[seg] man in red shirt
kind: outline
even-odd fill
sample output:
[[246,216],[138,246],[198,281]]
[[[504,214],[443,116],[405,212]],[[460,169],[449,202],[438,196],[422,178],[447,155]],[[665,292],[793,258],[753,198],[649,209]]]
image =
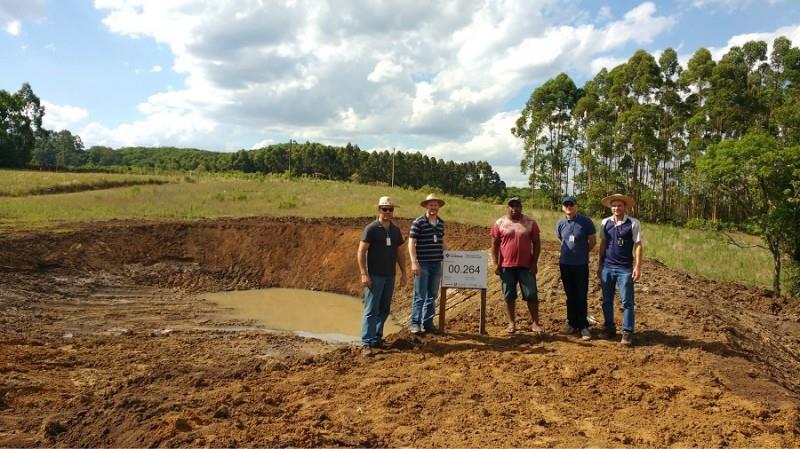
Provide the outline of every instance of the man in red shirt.
[[515,318],[515,302],[517,298],[517,284],[519,284],[522,296],[526,303],[531,316],[531,330],[539,336],[544,332],[539,323],[538,304],[538,294],[536,282],[536,275],[541,247],[539,227],[533,219],[522,214],[522,204],[520,198],[513,197],[507,201],[507,214],[496,221],[493,226],[491,232],[493,238],[492,247],[492,257],[496,267],[495,273],[500,276],[508,321],[506,332],[512,334],[516,331]]

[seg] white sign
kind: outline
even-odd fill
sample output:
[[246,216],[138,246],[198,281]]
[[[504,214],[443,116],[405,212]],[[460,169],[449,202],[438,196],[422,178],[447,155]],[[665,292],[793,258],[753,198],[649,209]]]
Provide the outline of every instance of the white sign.
[[487,288],[487,273],[488,267],[486,251],[444,251],[443,269],[443,278],[442,283],[443,287],[456,288],[472,288],[483,289]]

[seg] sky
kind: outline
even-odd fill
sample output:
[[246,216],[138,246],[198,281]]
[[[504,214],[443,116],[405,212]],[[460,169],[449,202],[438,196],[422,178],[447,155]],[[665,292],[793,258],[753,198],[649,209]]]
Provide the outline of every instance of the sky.
[[45,106],[44,128],[79,134],[85,146],[176,146],[222,151],[257,148],[291,139],[337,145],[352,143],[365,150],[419,151],[430,156],[454,161],[487,160],[509,186],[526,186],[527,176],[519,171],[523,143],[509,132],[535,87],[565,71],[580,87],[603,67],[613,68],[642,48],[657,57],[666,47],[675,49],[684,65],[696,50],[705,46],[717,60],[731,47],[755,39],[771,42],[781,34],[800,46],[800,0],[737,0],[611,1],[500,0],[428,1],[396,0],[0,0],[0,89],[12,92],[28,81]]

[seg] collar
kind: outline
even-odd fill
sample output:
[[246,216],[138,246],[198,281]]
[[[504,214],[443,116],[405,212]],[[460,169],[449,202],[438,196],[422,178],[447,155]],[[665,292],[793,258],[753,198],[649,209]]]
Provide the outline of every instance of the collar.
[[[629,216],[626,214],[625,214],[621,222],[618,222],[621,224],[626,222],[627,220],[628,222]],[[610,217],[612,222],[616,225],[618,224],[614,218],[614,215],[613,215]]]

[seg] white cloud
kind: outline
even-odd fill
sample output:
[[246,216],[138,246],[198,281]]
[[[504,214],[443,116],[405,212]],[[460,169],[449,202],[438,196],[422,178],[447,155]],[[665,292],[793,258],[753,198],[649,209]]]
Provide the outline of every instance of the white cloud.
[[158,73],[163,71],[163,68],[159,65],[153,65],[150,71],[153,73]]
[[17,20],[14,20],[9,22],[5,25],[5,29],[7,33],[13,36],[18,36],[21,32],[21,22]]
[[376,64],[374,69],[367,77],[368,80],[372,82],[377,83],[393,78],[403,72],[403,67],[389,60],[381,60]]
[[[695,8],[702,9],[720,9],[732,12],[745,9],[755,3],[761,3],[762,0],[754,2],[754,0],[689,0],[690,4]],[[773,5],[778,4],[783,2],[783,0],[767,0],[768,4]]]
[[[378,2],[297,0],[263,7],[260,2],[226,3],[196,0],[165,2],[158,0],[95,0],[95,6],[107,13],[103,21],[110,31],[128,36],[149,37],[168,46],[175,56],[174,70],[187,78],[182,97],[194,99],[196,113],[221,126],[293,127],[324,140],[397,133],[446,139],[467,138],[471,129],[484,122],[524,86],[569,69],[592,70],[591,61],[630,42],[646,43],[671,26],[675,19],[658,16],[654,4],[647,2],[629,11],[623,17],[602,26],[551,24],[544,16],[556,14],[565,7],[555,0],[523,0],[408,3],[401,0]],[[173,95],[152,95],[144,110],[170,108]]]
[[13,36],[19,36],[22,31],[22,21],[29,19],[37,19],[42,17],[44,13],[44,0],[4,0],[0,2],[0,26],[9,34]]
[[84,120],[88,115],[87,109],[69,105],[57,105],[48,101],[42,100],[42,104],[45,108],[45,113],[42,126],[46,129],[57,131],[68,129]]
[[[740,34],[734,36],[729,39],[725,46],[721,47],[707,47],[711,53],[713,58],[718,61],[725,54],[734,46],[741,46],[747,42],[752,41],[763,41],[768,43],[768,52],[772,52],[772,44],[775,38],[784,36],[791,40],[795,46],[800,39],[800,23],[795,25],[785,26],[778,29],[773,32],[755,33]],[[687,62],[691,56],[685,58]]]
[[624,63],[627,62],[627,58],[605,57],[600,57],[592,60],[590,65],[592,73],[596,73],[605,68],[609,71],[615,67]]

